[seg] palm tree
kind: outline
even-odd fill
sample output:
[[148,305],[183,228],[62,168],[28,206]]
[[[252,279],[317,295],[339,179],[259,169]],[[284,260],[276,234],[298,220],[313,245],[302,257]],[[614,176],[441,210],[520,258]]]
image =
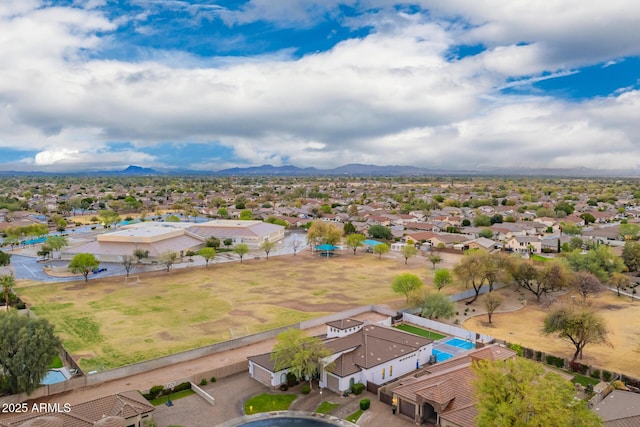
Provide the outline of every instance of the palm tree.
[[13,275],[11,274],[6,274],[8,275],[4,275],[0,276],[0,283],[4,289],[5,297],[6,310],[8,311],[9,309],[9,299],[10,293],[12,289],[15,284],[15,279]]

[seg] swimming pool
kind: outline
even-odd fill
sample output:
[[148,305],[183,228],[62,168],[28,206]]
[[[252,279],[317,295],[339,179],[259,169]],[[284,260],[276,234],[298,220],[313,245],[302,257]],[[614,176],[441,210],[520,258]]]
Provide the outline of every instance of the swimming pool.
[[50,369],[40,383],[43,385],[49,385],[59,383],[65,381],[69,378],[63,370],[66,370],[65,368],[60,369]]
[[356,427],[356,425],[348,421],[327,415],[318,414],[301,411],[280,411],[276,412],[262,413],[242,417],[219,424],[218,427],[289,427],[293,426],[302,427]]
[[452,338],[446,341],[445,340],[445,344],[455,347],[464,349],[469,350],[475,348],[475,343],[457,338]]
[[449,353],[440,350],[434,349],[433,348],[432,353],[432,354],[436,356],[436,362],[442,362],[452,357],[453,357],[453,355]]

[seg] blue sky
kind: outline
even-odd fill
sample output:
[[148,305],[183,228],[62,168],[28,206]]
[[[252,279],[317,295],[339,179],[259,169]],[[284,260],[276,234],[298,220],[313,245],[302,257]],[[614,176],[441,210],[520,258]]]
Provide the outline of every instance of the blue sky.
[[640,3],[619,0],[591,1],[515,2],[511,0],[421,0],[400,3],[390,0],[200,0],[2,0],[0,10],[0,170],[64,171],[121,169],[131,164],[160,169],[218,170],[229,167],[267,164],[327,168],[349,163],[389,164],[460,170],[502,168],[554,168],[637,169],[640,161]]

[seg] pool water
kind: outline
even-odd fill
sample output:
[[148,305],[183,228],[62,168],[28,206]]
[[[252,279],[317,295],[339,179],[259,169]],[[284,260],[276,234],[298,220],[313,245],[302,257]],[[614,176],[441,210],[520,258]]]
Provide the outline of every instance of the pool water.
[[472,342],[460,339],[461,338],[452,338],[446,341],[445,340],[445,344],[455,347],[469,350],[475,348],[475,344]]
[[54,384],[68,380],[67,379],[67,378],[63,373],[58,370],[49,370],[45,376],[41,381],[42,386],[43,385],[49,385]]
[[435,349],[433,349],[432,352],[433,355],[436,355],[436,362],[442,362],[452,357],[453,357],[453,355],[449,353]]
[[285,427],[289,426],[322,427],[334,427],[337,425],[328,422],[307,418],[288,417],[284,418],[278,418],[250,421],[237,427]]

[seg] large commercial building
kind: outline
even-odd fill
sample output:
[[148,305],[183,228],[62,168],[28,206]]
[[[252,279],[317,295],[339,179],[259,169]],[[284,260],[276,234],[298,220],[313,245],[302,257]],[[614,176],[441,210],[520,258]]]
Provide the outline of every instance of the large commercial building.
[[75,246],[64,248],[61,252],[62,259],[70,259],[79,253],[91,253],[104,262],[121,262],[123,255],[132,255],[136,249],[148,251],[151,262],[163,252],[170,251],[183,255],[188,251],[196,251],[205,246],[206,238],[215,237],[221,240],[231,239],[233,245],[241,243],[247,244],[250,249],[256,249],[265,241],[275,242],[284,238],[284,227],[259,221],[223,220],[214,220],[203,223],[167,222],[142,222],[122,226],[116,231],[96,236],[96,240]]

